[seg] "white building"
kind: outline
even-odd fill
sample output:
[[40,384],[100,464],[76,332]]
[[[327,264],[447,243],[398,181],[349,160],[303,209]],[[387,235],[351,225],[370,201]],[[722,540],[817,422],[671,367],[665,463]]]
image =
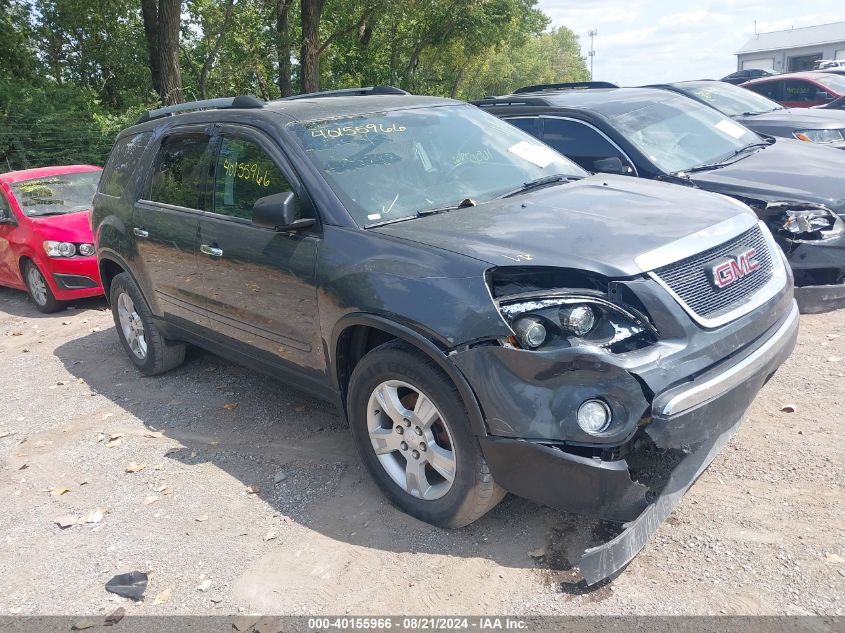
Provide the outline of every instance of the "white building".
[[813,69],[813,61],[821,59],[832,60],[845,60],[845,21],[828,24],[759,34],[754,36],[737,52],[738,70],[757,68],[769,69],[778,72],[795,72]]

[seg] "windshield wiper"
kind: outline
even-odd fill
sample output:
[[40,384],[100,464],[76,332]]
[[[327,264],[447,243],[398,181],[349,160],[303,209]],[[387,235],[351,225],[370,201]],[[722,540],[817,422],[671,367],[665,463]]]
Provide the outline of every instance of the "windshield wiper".
[[574,176],[563,174],[552,174],[528,181],[518,188],[499,196],[499,198],[506,198],[541,187],[557,183],[562,183],[577,180],[578,178]]
[[703,164],[698,166],[685,169],[674,172],[673,175],[680,175],[715,169],[726,165],[730,163],[732,159],[750,150],[760,148],[768,147],[774,143],[774,139],[768,139],[762,142],[752,143],[735,150],[730,154],[716,162]]
[[428,209],[421,210],[416,213],[416,217],[419,217],[437,214],[463,208],[477,206],[477,202],[471,198],[465,198],[455,205],[449,205]]

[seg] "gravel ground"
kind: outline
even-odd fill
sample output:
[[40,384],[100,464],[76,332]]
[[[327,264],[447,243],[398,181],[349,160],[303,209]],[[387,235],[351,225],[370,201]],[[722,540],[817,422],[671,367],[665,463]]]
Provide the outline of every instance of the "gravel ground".
[[[35,312],[22,293],[0,288],[0,361],[4,390],[0,419],[0,614],[105,614],[122,605],[129,614],[345,614],[807,614],[845,615],[845,433],[841,421],[845,375],[845,312],[802,317],[802,334],[795,354],[760,394],[739,434],[696,484],[646,548],[617,578],[587,590],[567,561],[580,545],[599,543],[607,527],[511,497],[477,523],[458,531],[442,531],[405,516],[387,504],[360,466],[347,430],[331,407],[268,378],[193,349],[185,365],[163,377],[143,378],[134,371],[119,345],[105,303],[93,299],[50,317]],[[104,585],[113,575],[135,570],[150,574],[145,600],[135,603],[105,592]],[[59,517],[82,521],[62,530],[55,522]]]

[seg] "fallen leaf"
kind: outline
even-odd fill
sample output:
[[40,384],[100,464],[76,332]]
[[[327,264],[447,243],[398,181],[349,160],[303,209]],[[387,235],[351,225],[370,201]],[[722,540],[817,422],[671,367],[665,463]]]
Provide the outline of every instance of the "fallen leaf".
[[110,440],[106,445],[107,448],[112,448],[120,446],[122,442],[122,438],[115,438],[117,439]]
[[793,404],[786,404],[781,407],[780,411],[783,412],[788,413],[792,413],[796,412],[796,406]]
[[239,403],[235,402],[230,402],[223,405],[223,408],[230,411],[235,409],[238,407]]
[[28,463],[24,463],[20,467],[19,466],[17,470],[24,470],[30,467]]
[[15,337],[18,336],[22,336],[23,334],[23,332],[19,331],[15,331],[11,333],[11,336]]
[[0,439],[7,437],[13,434],[11,433],[13,432],[8,431],[0,431]]
[[70,489],[62,487],[57,487],[50,490],[51,497],[52,496],[61,496],[71,491],[70,490]]
[[205,579],[198,587],[197,585],[197,590],[204,592],[208,590],[211,586],[211,580],[209,579]]
[[172,588],[167,588],[161,592],[154,598],[153,605],[163,604],[169,601],[172,595]]
[[80,517],[75,515],[65,515],[52,520],[57,525],[62,529],[65,529],[77,524]]
[[144,503],[144,505],[150,505],[158,501],[160,497],[153,495],[145,498]]
[[96,443],[100,443],[106,439],[106,438],[105,434],[101,433],[99,433],[97,437]]
[[126,610],[122,607],[118,607],[117,609],[107,616],[104,620],[104,626],[112,626],[120,622],[124,618],[126,614]]
[[133,461],[125,467],[125,473],[136,473],[141,471],[146,468],[146,464],[139,464]]
[[264,539],[265,542],[269,541],[276,538],[277,537],[277,533],[275,530],[271,529],[265,534]]
[[62,321],[62,325],[66,326],[71,324],[71,321]]
[[204,514],[199,516],[195,517],[195,521],[198,522],[204,522],[208,520],[208,514]]
[[71,626],[71,630],[83,630],[91,628],[97,625],[93,620],[89,619],[84,619],[75,623]]
[[178,452],[182,449],[178,447],[173,447],[171,448],[166,450],[164,456],[168,456]]
[[255,484],[249,485],[246,489],[247,494],[252,495],[259,493],[260,489],[259,485]]
[[160,438],[164,436],[163,432],[159,431],[148,431],[144,433],[144,436],[148,438]]

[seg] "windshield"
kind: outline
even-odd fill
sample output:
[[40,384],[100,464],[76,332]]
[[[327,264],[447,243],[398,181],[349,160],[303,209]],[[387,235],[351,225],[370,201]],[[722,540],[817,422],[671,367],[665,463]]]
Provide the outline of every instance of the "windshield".
[[67,214],[91,209],[101,172],[97,171],[61,174],[26,180],[11,184],[11,189],[23,213],[29,217]]
[[685,97],[673,96],[657,101],[636,101],[636,108],[612,117],[611,121],[619,132],[634,145],[662,171],[672,173],[715,163],[729,158],[748,145],[762,142],[761,137],[716,110]]
[[588,175],[581,168],[529,135],[473,106],[457,105],[409,109],[338,119],[291,124],[294,135],[358,224],[366,226],[412,217],[422,211],[457,205],[468,199],[480,204],[518,188],[528,181],[557,173],[579,178]]
[[816,78],[816,82],[833,91],[838,95],[842,95],[845,94],[845,77],[831,74]]
[[678,88],[706,102],[724,114],[730,116],[737,116],[747,114],[756,114],[770,112],[783,108],[777,103],[749,90],[720,82],[709,82],[705,84],[677,84]]

